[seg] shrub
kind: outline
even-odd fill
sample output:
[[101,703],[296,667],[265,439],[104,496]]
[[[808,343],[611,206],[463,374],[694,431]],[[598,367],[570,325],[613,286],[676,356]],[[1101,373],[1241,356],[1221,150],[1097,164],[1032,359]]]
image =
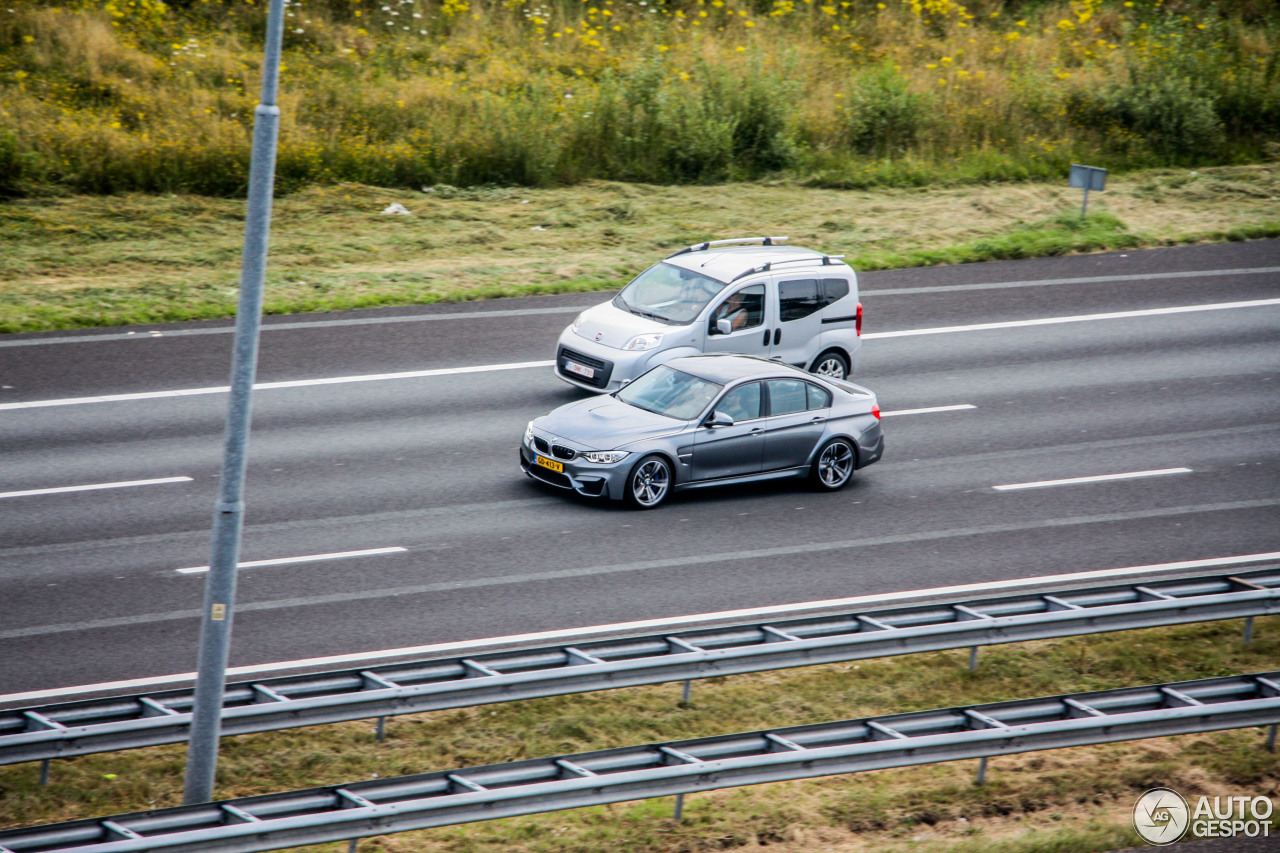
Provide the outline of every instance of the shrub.
[[846,143],[851,149],[860,154],[883,156],[900,151],[915,143],[927,116],[927,102],[924,96],[910,92],[907,81],[891,64],[883,64],[858,76],[843,100],[845,105],[841,111]]

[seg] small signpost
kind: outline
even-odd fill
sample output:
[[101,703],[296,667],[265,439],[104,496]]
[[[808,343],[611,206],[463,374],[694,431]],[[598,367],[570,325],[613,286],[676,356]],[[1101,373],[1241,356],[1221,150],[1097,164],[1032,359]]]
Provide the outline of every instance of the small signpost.
[[1101,191],[1105,189],[1107,169],[1073,163],[1070,167],[1069,187],[1083,189],[1082,219],[1086,214],[1089,190]]

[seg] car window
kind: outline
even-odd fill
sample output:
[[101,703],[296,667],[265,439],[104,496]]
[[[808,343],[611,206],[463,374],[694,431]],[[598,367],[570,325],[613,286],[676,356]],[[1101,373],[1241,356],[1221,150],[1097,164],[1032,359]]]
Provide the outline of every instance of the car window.
[[831,392],[810,383],[806,383],[807,389],[807,410],[824,409],[830,407],[832,398]]
[[761,384],[757,382],[751,382],[733,389],[725,395],[717,405],[715,410],[733,418],[735,422],[755,419],[761,416]]
[[651,267],[632,280],[613,300],[615,307],[673,325],[686,325],[694,321],[713,297],[723,289],[723,283],[702,274],[663,262]]
[[755,284],[741,289],[729,295],[727,299],[716,308],[711,317],[710,330],[714,332],[718,320],[727,318],[733,331],[760,326],[764,321],[765,285]]
[[849,294],[850,288],[848,281],[844,279],[823,279],[822,284],[824,301],[824,305],[829,305],[843,298]]
[[775,416],[807,411],[808,407],[807,392],[808,383],[799,379],[768,379],[770,404],[770,414]]
[[785,322],[800,319],[808,316],[822,307],[824,303],[819,292],[819,280],[815,279],[779,281],[780,320]]
[[650,370],[616,393],[616,398],[631,405],[652,412],[681,420],[692,420],[700,415],[721,390],[723,386],[661,364]]

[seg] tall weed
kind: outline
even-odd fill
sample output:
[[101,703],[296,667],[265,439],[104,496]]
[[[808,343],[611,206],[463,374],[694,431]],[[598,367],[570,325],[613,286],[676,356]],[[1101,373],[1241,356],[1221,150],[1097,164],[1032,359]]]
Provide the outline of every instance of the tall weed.
[[[596,178],[674,183],[749,180],[777,174],[828,186],[913,186],[936,181],[999,181],[1057,176],[1073,160],[1091,158],[1110,168],[1258,160],[1280,132],[1280,32],[1255,0],[1234,7],[1198,0],[1170,4],[1152,1],[851,0],[845,3],[745,0],[294,0],[287,10],[279,165],[281,190],[348,180],[390,186],[500,184],[544,186]],[[0,17],[0,97],[7,118],[0,191],[7,193],[148,191],[237,195],[244,189],[267,0],[28,0]]]

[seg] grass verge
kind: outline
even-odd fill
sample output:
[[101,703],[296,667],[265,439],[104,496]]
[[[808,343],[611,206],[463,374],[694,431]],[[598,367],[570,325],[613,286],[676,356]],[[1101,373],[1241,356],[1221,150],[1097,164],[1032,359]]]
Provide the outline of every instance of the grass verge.
[[[1114,178],[1104,193],[1094,193],[1087,220],[1078,216],[1080,193],[1061,184],[1015,184],[906,190],[832,190],[779,182],[686,187],[598,182],[554,190],[434,187],[412,193],[353,184],[304,190],[276,201],[264,310],[277,314],[614,289],[670,250],[709,238],[784,233],[795,243],[843,255],[859,270],[1029,257],[1196,242],[1280,236],[1280,164],[1197,170],[1153,170]],[[0,204],[0,333],[226,318],[234,314],[243,240],[244,202],[203,197],[130,195],[21,200]],[[392,203],[402,203],[410,215],[383,214]]]
[[[1239,622],[1223,622],[987,648],[975,673],[966,668],[967,651],[954,651],[698,681],[690,704],[680,704],[678,685],[660,685],[392,718],[385,743],[377,743],[371,721],[239,737],[223,741],[216,796],[225,798],[682,738],[966,704],[1276,669],[1280,664],[1280,622],[1261,619],[1252,645],[1242,644]],[[701,851],[767,845],[776,851],[1007,853],[1108,850],[1139,843],[1128,824],[1130,807],[1143,790],[1169,784],[1185,795],[1280,794],[1280,759],[1262,749],[1263,732],[1251,729],[993,758],[985,786],[975,786],[973,760],[710,792],[688,797],[683,822],[672,821],[670,797],[395,835],[362,842],[360,850],[560,853],[564,851]],[[38,787],[36,765],[0,768],[0,826],[18,826],[179,804],[185,748],[177,745],[57,761],[48,787]]]

